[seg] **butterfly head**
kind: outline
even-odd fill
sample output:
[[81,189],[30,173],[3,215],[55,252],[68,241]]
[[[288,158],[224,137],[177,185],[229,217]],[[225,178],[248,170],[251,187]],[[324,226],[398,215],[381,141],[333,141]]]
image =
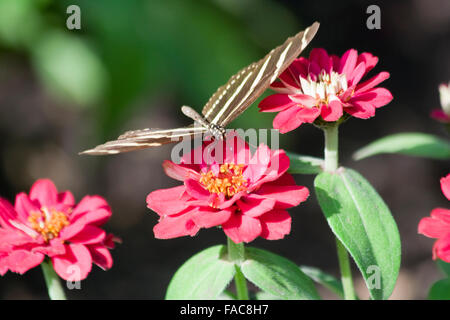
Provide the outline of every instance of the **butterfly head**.
[[216,140],[223,140],[225,137],[226,132],[225,128],[222,127],[218,125],[210,123],[208,126],[208,130],[211,135],[213,135]]

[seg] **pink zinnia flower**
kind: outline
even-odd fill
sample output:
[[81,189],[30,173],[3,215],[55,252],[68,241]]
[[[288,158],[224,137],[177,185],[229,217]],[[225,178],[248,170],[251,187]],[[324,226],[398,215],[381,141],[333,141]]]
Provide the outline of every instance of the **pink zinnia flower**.
[[447,84],[443,83],[439,85],[440,101],[440,102],[442,109],[436,109],[431,112],[431,117],[435,118],[434,119],[444,123],[450,123],[450,82]]
[[[433,259],[439,258],[444,261],[450,263],[450,209],[436,208],[431,213],[431,217],[426,217],[421,220],[418,227],[418,232],[428,237],[438,239],[433,246]],[[448,200],[450,200],[450,173],[447,176],[441,179],[441,187],[442,191]]]
[[[29,195],[23,192],[17,195],[14,207],[6,200],[0,198],[0,274],[4,275],[8,270],[22,274],[42,263],[46,256],[50,258],[56,273],[65,280],[79,281],[85,279],[91,270],[92,262],[104,269],[112,268],[113,261],[108,248],[113,248],[113,235],[107,235],[100,227],[111,217],[111,211],[105,200],[98,196],[86,196],[76,205],[72,193],[68,191],[58,193],[56,188],[52,181],[45,179],[34,182]],[[74,270],[79,273],[79,279],[74,279]],[[78,270],[73,268],[78,266]]]
[[329,55],[323,48],[316,48],[311,51],[309,59],[301,57],[295,60],[279,77],[280,81],[272,83],[271,88],[279,93],[268,96],[259,103],[260,112],[279,112],[273,122],[273,127],[283,133],[293,130],[303,123],[312,123],[320,116],[324,121],[331,122],[338,121],[345,112],[355,117],[365,119],[375,115],[375,109],[388,104],[393,98],[390,92],[385,88],[375,87],[380,83],[389,78],[389,72],[381,72],[364,82],[360,83],[361,79],[377,64],[378,58],[369,53],[358,54],[354,48],[345,52],[341,58],[334,55]]
[[[246,143],[238,137],[230,138],[223,144],[224,160],[220,161],[215,152],[207,162],[202,156],[200,164],[192,164],[196,154],[203,155],[209,144],[205,141],[200,150],[195,150],[183,157],[180,164],[176,164],[171,161],[164,161],[163,168],[168,176],[183,182],[181,186],[154,191],[147,196],[148,207],[160,215],[159,223],[154,227],[155,238],[165,239],[189,235],[193,236],[202,228],[221,226],[226,235],[236,243],[252,241],[259,236],[270,240],[281,239],[290,232],[291,218],[286,209],[296,206],[307,199],[309,192],[306,187],[297,186],[292,176],[286,172],[289,167],[289,159],[283,150],[270,150],[266,145],[260,145],[252,156]],[[231,149],[226,147],[230,142],[234,145]],[[226,150],[232,151],[225,154]]]

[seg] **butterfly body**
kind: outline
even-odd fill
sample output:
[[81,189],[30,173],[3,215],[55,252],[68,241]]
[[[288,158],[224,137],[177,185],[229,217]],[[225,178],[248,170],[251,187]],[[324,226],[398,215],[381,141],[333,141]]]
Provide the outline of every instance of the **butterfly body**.
[[184,114],[195,121],[199,125],[204,127],[207,131],[217,139],[223,138],[225,134],[225,128],[221,126],[214,123],[209,122],[206,118],[198,113],[193,109],[192,108],[187,106],[183,106],[181,109],[182,113]]
[[310,42],[318,29],[320,23],[316,22],[303,31],[288,39],[281,45],[273,49],[262,59],[247,66],[231,77],[227,83],[217,89],[202,109],[202,114],[187,106],[183,106],[181,110],[185,115],[194,120],[194,125],[175,129],[146,129],[126,132],[117,139],[98,146],[92,149],[81,152],[81,154],[98,155],[114,154],[152,147],[175,142],[187,137],[191,137],[197,134],[209,133],[217,139],[223,139],[225,132],[225,127],[249,107],[292,62]]

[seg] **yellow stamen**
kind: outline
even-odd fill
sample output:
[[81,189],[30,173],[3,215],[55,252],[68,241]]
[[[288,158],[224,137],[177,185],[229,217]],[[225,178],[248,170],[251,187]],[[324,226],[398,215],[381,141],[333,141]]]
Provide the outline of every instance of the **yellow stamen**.
[[67,217],[65,213],[44,207],[39,211],[34,211],[30,213],[28,220],[32,228],[36,231],[42,235],[43,239],[47,242],[52,239],[58,236],[62,229],[70,224]]
[[219,174],[216,176],[210,169],[207,173],[202,173],[199,182],[211,193],[224,194],[226,198],[231,198],[235,194],[242,191],[246,190],[247,184],[247,180],[243,177],[242,173],[244,165],[228,164],[221,164],[219,170]]

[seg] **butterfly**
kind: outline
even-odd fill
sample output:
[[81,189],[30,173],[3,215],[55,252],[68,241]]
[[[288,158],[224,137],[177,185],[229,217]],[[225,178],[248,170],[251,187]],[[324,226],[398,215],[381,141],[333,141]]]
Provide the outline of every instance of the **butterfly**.
[[109,141],[92,149],[81,152],[80,154],[97,155],[106,155],[115,154],[152,147],[156,147],[166,144],[176,142],[181,139],[207,133],[211,134],[216,140],[224,137],[226,126],[248,108],[266,90],[303,50],[314,37],[320,25],[316,22],[294,36],[290,37],[281,45],[273,49],[262,59],[247,66],[234,75],[212,95],[203,108],[201,115],[190,107],[184,106],[180,109],[186,116],[194,120],[194,124],[186,127],[171,129],[146,129],[129,131],[119,136],[117,140]]

